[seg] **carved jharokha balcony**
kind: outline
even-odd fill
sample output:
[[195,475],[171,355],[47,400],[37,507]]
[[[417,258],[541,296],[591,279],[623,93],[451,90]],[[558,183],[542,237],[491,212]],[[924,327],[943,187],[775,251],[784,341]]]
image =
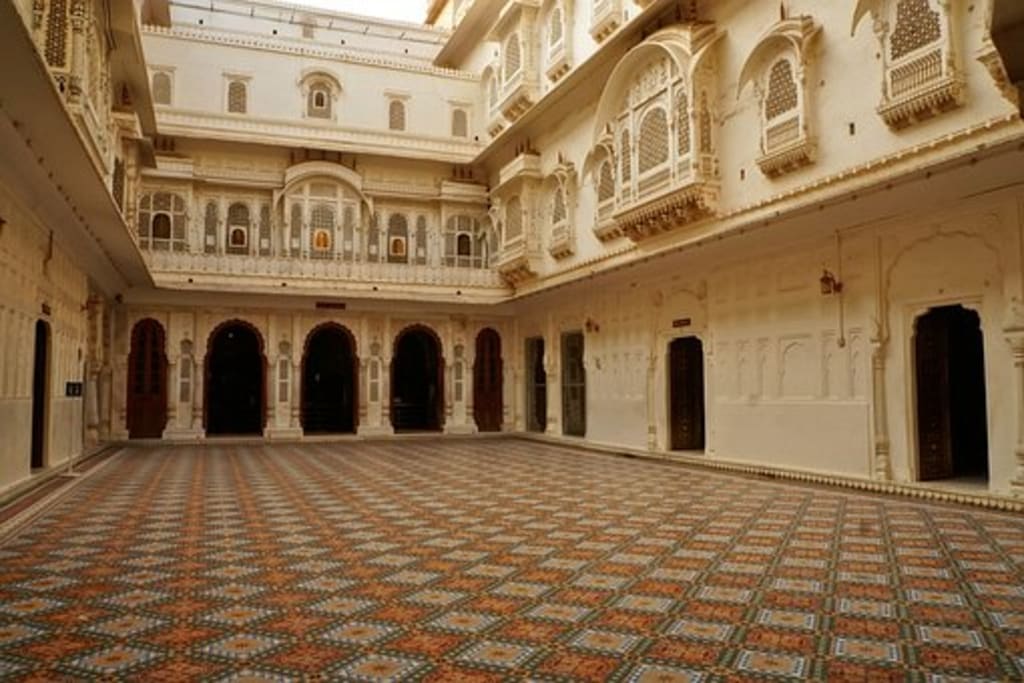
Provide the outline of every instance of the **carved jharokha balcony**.
[[322,294],[326,293],[404,296],[413,299],[490,302],[503,299],[510,291],[500,275],[495,269],[388,263],[349,262],[331,259],[310,259],[275,256],[182,253],[178,252],[155,251],[144,254],[155,281],[159,286],[235,291],[272,290],[278,292]]
[[521,239],[516,242],[505,246],[502,251],[497,263],[497,270],[506,281],[513,286],[531,279],[537,276],[536,268],[533,266],[537,256],[529,251],[526,239]]

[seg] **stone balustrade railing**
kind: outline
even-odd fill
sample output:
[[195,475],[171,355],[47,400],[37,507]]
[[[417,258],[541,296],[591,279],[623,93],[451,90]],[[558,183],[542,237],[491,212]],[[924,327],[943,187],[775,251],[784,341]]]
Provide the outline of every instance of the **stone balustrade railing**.
[[496,270],[478,268],[435,266],[393,263],[351,262],[339,260],[246,255],[204,254],[158,251],[144,253],[153,275],[221,276],[239,276],[262,277],[286,282],[290,280],[326,282],[464,287],[495,289],[505,292],[508,288]]

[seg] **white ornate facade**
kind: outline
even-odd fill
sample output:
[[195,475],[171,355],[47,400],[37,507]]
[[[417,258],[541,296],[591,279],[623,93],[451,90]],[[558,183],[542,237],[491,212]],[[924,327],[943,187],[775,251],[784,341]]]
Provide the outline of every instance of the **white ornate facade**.
[[[171,440],[202,440],[234,429],[217,415],[224,349],[250,340],[257,358],[253,436],[298,440],[318,431],[387,435],[403,424],[455,433],[500,430],[756,470],[910,486],[949,478],[991,500],[1024,494],[1024,124],[991,37],[991,0],[870,0],[716,3],[699,0],[437,0],[426,27],[246,0],[216,0],[202,7],[158,0],[15,0],[0,18],[5,65],[0,122],[6,156],[0,165],[0,430],[0,492],[11,491],[103,445],[143,434]],[[343,421],[319,421],[312,356],[326,338],[343,349]],[[422,396],[399,375],[414,366],[432,373]]]

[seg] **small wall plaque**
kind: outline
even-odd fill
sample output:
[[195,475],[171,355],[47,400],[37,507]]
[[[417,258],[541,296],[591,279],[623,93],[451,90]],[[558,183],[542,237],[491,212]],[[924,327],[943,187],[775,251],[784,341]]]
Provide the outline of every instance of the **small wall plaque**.
[[691,318],[683,318],[679,319],[673,320],[672,324],[673,328],[682,328],[689,327],[692,323]]
[[83,394],[83,382],[66,382],[65,395],[67,397],[81,397]]

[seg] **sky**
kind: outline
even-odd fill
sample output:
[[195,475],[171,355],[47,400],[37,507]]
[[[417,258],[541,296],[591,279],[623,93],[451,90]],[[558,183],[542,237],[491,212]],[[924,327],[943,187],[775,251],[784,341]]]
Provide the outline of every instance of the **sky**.
[[305,5],[338,11],[422,24],[426,16],[427,0],[287,0],[293,4]]

